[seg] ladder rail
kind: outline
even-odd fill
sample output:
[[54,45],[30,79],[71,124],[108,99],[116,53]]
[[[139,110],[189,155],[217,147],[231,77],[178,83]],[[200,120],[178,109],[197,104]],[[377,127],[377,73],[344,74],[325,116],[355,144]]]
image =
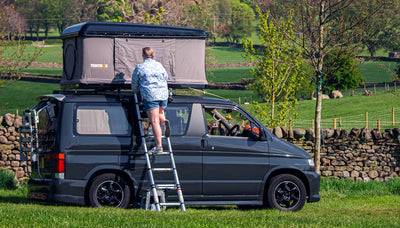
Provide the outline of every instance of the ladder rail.
[[155,206],[157,211],[161,211],[161,209],[159,203],[158,195],[155,183],[151,165],[150,158],[148,151],[146,140],[144,133],[144,129],[142,123],[138,98],[136,93],[134,93],[134,101],[135,103],[136,115],[138,119],[139,125],[139,131],[141,138],[141,143],[143,147],[145,154],[146,162],[146,166],[149,178],[150,183],[150,187],[154,197],[153,198]]
[[172,149],[170,138],[170,137],[165,138],[167,139],[168,149],[170,153],[170,158],[173,171],[174,181],[175,179],[176,189],[177,193],[179,202],[180,203],[180,207],[182,211],[186,211],[186,207],[185,207],[183,195],[179,178],[176,166],[174,155]]
[[[161,211],[161,208],[165,208],[167,206],[180,206],[181,211],[186,211],[183,195],[176,166],[174,155],[172,149],[170,138],[168,135],[161,138],[166,139],[168,146],[168,152],[166,153],[154,154],[150,153],[147,147],[146,136],[144,133],[143,120],[141,116],[138,97],[136,93],[134,93],[134,99],[136,111],[136,115],[138,119],[140,136],[142,145],[145,153],[146,162],[146,166],[151,189],[148,192],[146,196],[146,209],[150,208],[149,207],[151,195],[152,194],[154,204],[156,211]],[[171,187],[171,185],[165,184],[156,185],[155,181],[153,171],[160,172],[168,172],[172,171],[174,178],[174,187]],[[151,154],[152,156],[159,155],[169,155],[170,160],[172,168],[153,168],[151,164],[150,158]],[[178,196],[179,202],[173,203],[166,203],[165,190],[168,189],[175,189]],[[163,192],[159,196],[159,191]],[[132,140],[132,146],[134,143]]]

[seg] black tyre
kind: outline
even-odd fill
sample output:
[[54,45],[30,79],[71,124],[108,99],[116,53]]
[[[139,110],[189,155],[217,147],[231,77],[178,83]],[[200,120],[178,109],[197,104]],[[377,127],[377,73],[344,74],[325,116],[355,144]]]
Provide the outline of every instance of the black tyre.
[[129,204],[131,195],[131,189],[128,183],[121,177],[115,174],[107,173],[108,174],[103,174],[96,177],[93,181],[90,187],[89,192],[89,202],[92,207],[110,207],[127,208]]
[[298,177],[288,174],[283,174],[275,176],[271,180],[267,192],[266,205],[279,210],[286,211],[297,211],[302,209],[306,201],[306,189],[302,181]]

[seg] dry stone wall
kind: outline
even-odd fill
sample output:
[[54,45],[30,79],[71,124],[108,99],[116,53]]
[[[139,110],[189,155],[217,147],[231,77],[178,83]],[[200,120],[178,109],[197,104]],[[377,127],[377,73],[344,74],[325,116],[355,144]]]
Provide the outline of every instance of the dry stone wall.
[[[344,178],[362,181],[374,180],[383,181],[400,175],[400,128],[388,129],[383,132],[377,130],[359,129],[354,128],[350,131],[335,129],[322,129],[321,168],[321,176]],[[312,151],[314,144],[314,131],[311,129],[299,129],[289,130],[278,127],[271,130],[277,137],[286,139],[301,147],[307,151],[312,155]]]
[[20,180],[26,179],[29,175],[30,171],[30,161],[21,161],[20,157],[19,146],[19,136],[18,129],[22,124],[22,118],[13,114],[6,114],[0,117],[0,169],[7,169],[12,170],[15,174],[17,179]]
[[[350,131],[335,129],[322,129],[321,172],[322,176],[345,178],[362,181],[375,180],[383,181],[400,175],[400,128],[388,129],[382,132],[376,130],[360,129],[355,128]],[[22,118],[13,114],[6,114],[0,117],[0,169],[8,169],[13,171],[19,181],[28,178],[31,171],[30,161],[21,161],[19,149],[19,135],[18,130],[22,123]],[[285,128],[278,127],[270,130],[279,138],[283,138],[303,148],[312,155],[312,151],[314,144],[314,132],[310,129],[299,129],[289,130]]]

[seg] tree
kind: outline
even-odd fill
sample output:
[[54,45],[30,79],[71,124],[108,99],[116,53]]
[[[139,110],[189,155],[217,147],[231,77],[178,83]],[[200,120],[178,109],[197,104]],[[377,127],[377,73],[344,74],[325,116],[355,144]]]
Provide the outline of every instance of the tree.
[[[357,29],[360,31],[355,34],[360,34],[360,38],[361,43],[367,47],[367,49],[372,57],[375,56],[376,50],[383,47],[390,47],[391,41],[394,40],[400,40],[395,34],[396,28],[399,28],[399,23],[400,19],[393,15],[397,15],[400,9],[400,1],[386,1],[383,5],[381,0],[360,0],[355,2],[347,11],[348,14],[352,14],[355,12],[359,12],[360,16],[364,17],[373,14],[368,20],[362,21]],[[375,12],[378,7],[380,7],[379,11]]]
[[98,0],[97,3],[98,5],[96,18],[100,21],[121,22],[125,22],[130,15],[132,15],[132,12],[130,2],[127,0],[115,0],[111,1],[107,0]]
[[239,1],[240,0],[231,0],[232,14],[230,19],[229,30],[229,36],[233,41],[237,43],[244,37],[250,36],[251,34],[254,30],[253,22],[255,21],[255,15],[253,9],[248,5]]
[[362,14],[358,11],[352,11],[351,15],[348,10],[356,4],[357,0],[282,0],[275,2],[270,6],[274,12],[276,18],[286,11],[281,9],[294,9],[297,32],[302,35],[302,41],[297,44],[303,48],[304,54],[309,61],[314,70],[317,97],[316,98],[314,125],[315,137],[314,158],[316,171],[320,172],[321,131],[321,124],[323,79],[325,71],[324,66],[325,56],[334,50],[342,50],[354,48],[359,41],[360,33],[360,25],[367,22],[374,14],[380,11],[384,4],[388,3],[384,0],[379,0],[379,3],[367,14]]
[[27,67],[39,56],[41,52],[40,48],[33,47],[35,50],[28,52],[26,51],[30,44],[22,40],[21,38],[23,35],[25,28],[25,21],[21,14],[17,12],[15,6],[11,4],[4,3],[0,3],[0,72],[1,76],[7,75],[10,78],[18,78],[19,75],[22,69]]
[[360,71],[358,67],[358,62],[356,61],[354,53],[350,52],[344,52],[337,50],[335,50],[327,54],[324,63],[324,67],[323,89],[327,94],[333,90],[341,90],[354,89],[360,85],[363,80]]
[[[269,112],[268,125],[273,127],[286,122],[290,119],[290,112],[296,99],[295,95],[305,77],[302,71],[303,58],[301,49],[292,40],[299,39],[294,31],[292,18],[290,17],[286,20],[282,20],[275,22],[271,20],[269,12],[265,13],[260,13],[259,23],[260,37],[262,48],[260,52],[255,49],[251,39],[244,40],[244,46],[247,58],[256,66],[252,70],[255,79],[250,87],[267,102],[269,106]],[[288,35],[292,39],[286,39]]]

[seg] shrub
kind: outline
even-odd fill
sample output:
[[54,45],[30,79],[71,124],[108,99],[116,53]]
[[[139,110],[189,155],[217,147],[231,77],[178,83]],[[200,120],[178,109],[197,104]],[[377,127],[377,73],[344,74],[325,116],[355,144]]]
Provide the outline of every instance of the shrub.
[[325,69],[323,81],[324,91],[328,93],[333,90],[343,90],[354,89],[360,85],[363,80],[360,71],[358,67],[358,63],[355,58],[354,54],[349,52],[334,51],[325,56],[324,69]]
[[1,169],[0,170],[0,189],[7,189],[11,190],[17,188],[17,181],[13,172],[9,170]]

